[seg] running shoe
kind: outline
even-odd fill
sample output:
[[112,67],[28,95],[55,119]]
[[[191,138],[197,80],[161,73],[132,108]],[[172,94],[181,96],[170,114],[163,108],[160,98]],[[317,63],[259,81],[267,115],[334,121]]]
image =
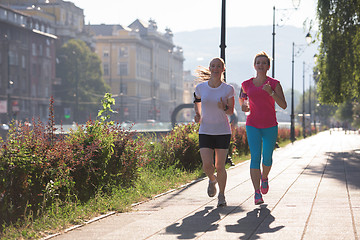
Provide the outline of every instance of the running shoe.
[[209,180],[208,189],[207,188],[208,195],[209,197],[213,197],[215,196],[217,191],[216,186],[217,181],[216,180],[213,182]]
[[255,204],[258,205],[262,204],[263,203],[264,203],[262,196],[259,190],[255,191],[255,197],[254,195],[255,200]]
[[261,177],[261,186],[260,190],[261,188],[261,193],[263,194],[267,194],[267,193],[269,189],[268,178],[264,179]]
[[227,205],[225,198],[226,197],[222,194],[219,194],[218,197],[218,202],[217,207],[223,207]]

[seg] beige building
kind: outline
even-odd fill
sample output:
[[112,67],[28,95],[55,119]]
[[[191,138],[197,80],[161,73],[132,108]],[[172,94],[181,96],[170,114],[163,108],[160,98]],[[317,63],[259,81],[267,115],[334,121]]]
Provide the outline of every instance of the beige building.
[[115,120],[126,121],[145,121],[150,119],[163,122],[170,122],[170,116],[175,107],[183,102],[183,64],[184,60],[182,48],[174,45],[173,40],[173,35],[170,29],[165,29],[165,33],[160,33],[157,29],[156,22],[150,19],[148,23],[136,20],[127,27],[119,25],[89,25],[90,32],[94,34],[95,38],[95,50],[102,60],[104,76],[104,80],[110,85],[112,93],[116,101],[115,107],[118,112],[118,118]]

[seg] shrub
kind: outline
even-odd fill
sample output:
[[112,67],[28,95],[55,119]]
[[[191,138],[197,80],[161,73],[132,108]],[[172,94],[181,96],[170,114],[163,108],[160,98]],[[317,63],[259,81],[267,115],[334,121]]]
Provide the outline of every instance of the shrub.
[[290,139],[290,130],[286,128],[279,128],[278,131],[278,137],[277,141],[280,142]]
[[244,127],[236,127],[232,129],[231,147],[229,153],[230,155],[234,155],[233,154],[237,156],[246,155],[249,153],[249,148],[247,139],[246,130]]
[[80,126],[65,137],[55,134],[54,120],[52,108],[53,101],[51,98],[49,122],[46,126],[39,121],[30,124],[12,124],[9,133],[8,139],[6,143],[1,142],[0,157],[0,222],[11,223],[31,212],[39,215],[44,208],[59,200],[64,204],[69,200],[77,200],[86,201],[98,191],[109,192],[115,187],[124,186],[129,186],[137,179],[139,164],[145,163],[143,145],[140,139],[134,137],[130,130],[125,130],[111,122],[106,122],[107,116],[99,121],[88,121],[85,126]]
[[150,149],[149,158],[153,161],[150,163],[154,166],[157,166],[161,168],[166,168],[172,166],[189,170],[193,170],[201,166],[201,160],[199,150],[198,135],[198,131],[199,125],[195,123],[188,123],[190,124],[176,126],[171,132],[162,138],[160,142],[153,143]]

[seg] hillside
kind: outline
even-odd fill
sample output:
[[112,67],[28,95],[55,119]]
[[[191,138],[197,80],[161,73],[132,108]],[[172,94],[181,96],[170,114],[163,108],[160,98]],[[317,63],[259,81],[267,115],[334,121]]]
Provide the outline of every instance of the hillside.
[[[272,53],[272,26],[261,26],[257,27],[240,27],[227,29],[226,46],[227,82],[234,82],[238,84],[254,75],[253,63],[253,59],[256,53],[260,51],[266,51],[271,57]],[[309,80],[311,73],[311,68],[314,64],[313,59],[314,54],[317,53],[317,43],[307,47],[305,41],[306,32],[299,28],[285,26],[276,28],[275,53],[275,78],[281,81],[284,91],[291,88],[292,48],[292,41],[296,44],[304,44],[304,46],[295,48],[295,52],[301,48],[305,47],[305,51],[299,56],[295,58],[295,89],[302,92],[303,70],[303,66],[302,62],[305,61],[307,65],[312,65],[306,67],[305,80],[307,89],[309,85]],[[174,34],[174,44],[183,47],[185,59],[184,65],[184,69],[193,71],[200,65],[207,66],[212,57],[220,56],[220,28],[215,29],[209,29],[186,32],[179,32]],[[271,77],[271,68],[269,74]]]

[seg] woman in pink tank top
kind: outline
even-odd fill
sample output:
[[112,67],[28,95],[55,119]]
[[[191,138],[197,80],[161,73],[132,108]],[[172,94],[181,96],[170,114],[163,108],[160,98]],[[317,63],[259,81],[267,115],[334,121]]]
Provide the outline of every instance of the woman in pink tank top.
[[[256,72],[256,77],[251,78],[243,82],[239,99],[240,104],[242,107],[242,111],[251,113],[247,116],[246,125],[246,130],[251,156],[250,173],[255,193],[255,204],[263,204],[262,194],[266,194],[269,188],[268,177],[272,164],[272,156],[276,141],[278,131],[275,107],[276,102],[281,108],[286,109],[287,105],[282,88],[279,81],[267,76],[267,72],[270,67],[270,59],[265,52],[261,52],[255,56],[254,65]],[[261,157],[262,159],[262,172],[260,168]]]

